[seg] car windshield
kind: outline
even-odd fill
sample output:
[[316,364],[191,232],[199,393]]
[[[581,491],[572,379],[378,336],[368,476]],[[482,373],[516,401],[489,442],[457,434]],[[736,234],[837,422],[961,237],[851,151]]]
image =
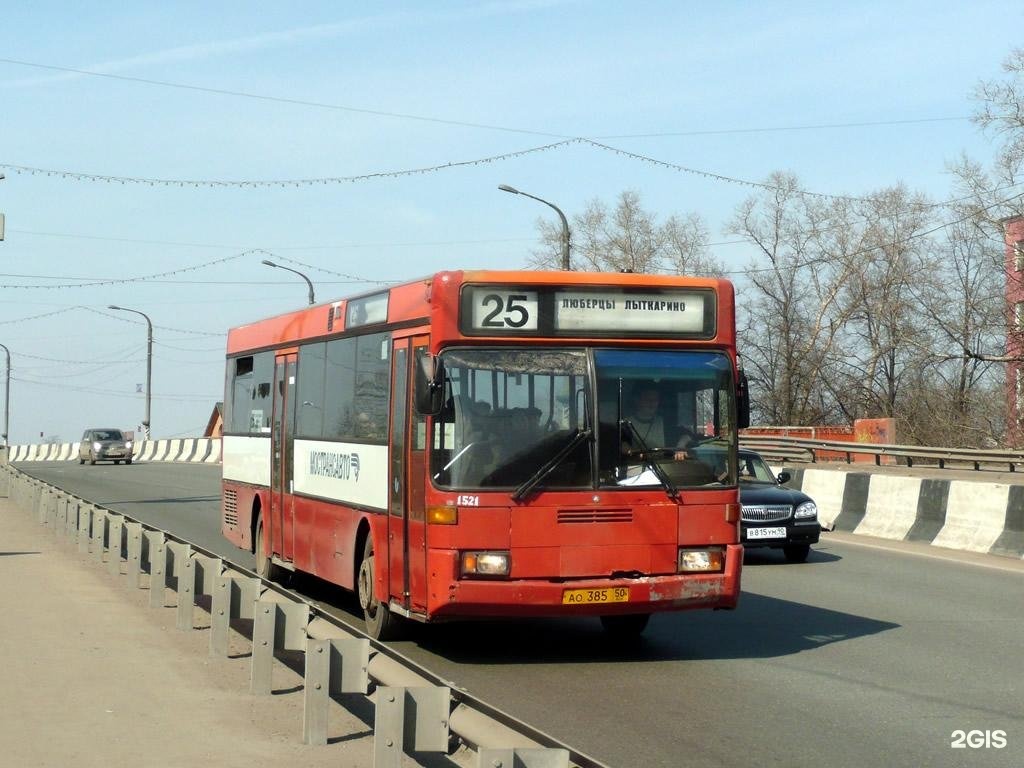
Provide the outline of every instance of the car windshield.
[[106,430],[95,430],[93,433],[93,439],[101,441],[108,440],[119,440],[123,439],[123,433],[119,430],[108,429]]
[[746,482],[756,482],[776,484],[776,479],[771,470],[763,458],[757,455],[749,454],[740,454],[739,459],[739,480]]

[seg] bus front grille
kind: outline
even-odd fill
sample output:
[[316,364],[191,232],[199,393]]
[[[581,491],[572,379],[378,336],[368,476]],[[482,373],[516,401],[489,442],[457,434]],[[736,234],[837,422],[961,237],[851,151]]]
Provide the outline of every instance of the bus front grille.
[[557,521],[560,524],[594,523],[631,523],[633,519],[632,509],[578,509],[574,510],[558,510]]

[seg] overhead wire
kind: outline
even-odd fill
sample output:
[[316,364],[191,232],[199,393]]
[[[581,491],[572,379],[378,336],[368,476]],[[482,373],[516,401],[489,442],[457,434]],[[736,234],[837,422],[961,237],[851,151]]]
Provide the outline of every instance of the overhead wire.
[[[73,305],[62,309],[47,313],[31,316],[0,321],[0,324],[12,324],[30,321],[59,315],[76,310],[80,310],[103,316],[107,318],[139,325],[143,325],[145,321],[139,321],[105,312],[89,307],[81,305]],[[154,324],[154,328],[177,334],[207,336],[215,337],[224,336],[224,332],[217,332],[199,331],[191,329],[185,329]]]
[[[0,63],[99,78],[255,100],[390,118],[561,139],[569,139],[582,134],[557,133],[531,129],[360,107],[204,86],[46,64],[10,58],[0,58]],[[588,133],[586,137],[598,140],[641,138],[686,137],[710,135],[742,134],[891,126],[931,123],[969,121],[971,116],[941,116],[937,117],[772,126],[745,128],[713,129],[678,131],[660,131],[624,134],[592,135]]]
[[[186,329],[182,329],[153,324],[153,328],[172,332],[180,334],[217,337],[227,335],[223,332],[211,332]],[[89,307],[80,307],[85,311],[108,318],[136,325],[145,325],[144,321],[140,321],[106,312]]]
[[233,261],[248,255],[264,254],[268,253],[262,249],[251,249],[246,251],[204,263],[148,275],[124,278],[110,278],[98,280],[91,278],[58,278],[65,279],[83,280],[83,282],[47,285],[0,284],[0,288],[75,288],[118,285],[133,283],[190,272]]
[[[127,392],[116,390],[85,387],[68,386],[62,383],[54,383],[18,377],[12,375],[11,380],[19,383],[50,388],[58,388],[64,390],[78,391],[93,394],[112,395],[120,397],[127,397],[133,399],[145,399],[145,393],[133,392]],[[177,394],[169,395],[153,393],[151,397],[155,400],[188,401],[204,401],[216,400],[215,395],[185,394]]]
[[96,174],[87,172],[52,169],[6,163],[0,163],[0,168],[19,174],[54,176],[69,180],[169,187],[218,188],[248,188],[297,187],[353,183],[385,178],[396,178],[420,175],[458,168],[482,165],[521,157],[558,148],[566,145],[580,143],[581,139],[568,139],[554,143],[480,158],[436,164],[429,166],[342,176],[286,179],[238,180],[177,179]]
[[[446,169],[495,162],[577,143],[581,143],[639,161],[664,167],[714,180],[764,189],[778,189],[772,185],[672,163],[601,143],[610,139],[685,136],[864,127],[929,123],[968,120],[967,116],[949,116],[878,121],[869,121],[694,131],[666,131],[628,134],[588,135],[557,133],[381,110],[377,110],[216,88],[46,64],[10,58],[0,58],[0,63],[150,85],[305,106],[459,126],[543,136],[560,140],[550,144],[478,159],[445,163],[426,167],[347,176],[268,180],[169,179],[108,175],[7,164],[0,165],[16,173],[45,174],[80,180],[172,186],[225,187],[297,186],[351,182],[434,172]],[[801,190],[798,194],[833,199],[858,200],[862,198]]]
[[[375,172],[357,175],[292,179],[267,180],[164,179],[141,177],[105,175],[75,171],[51,169],[0,163],[0,167],[10,170],[17,174],[45,175],[80,181],[97,181],[111,183],[197,188],[218,187],[244,188],[249,187],[295,187],[359,182],[383,178],[395,178],[492,163],[576,144],[590,147],[635,161],[715,181],[757,189],[776,191],[784,189],[778,185],[710,171],[656,158],[582,137],[578,137],[542,146],[485,157],[409,169]],[[859,202],[868,202],[869,198],[812,191],[794,188],[792,194],[804,197]],[[0,285],[0,287],[22,287],[17,285],[11,286]],[[105,284],[118,281],[106,281],[98,284]]]
[[392,112],[284,97],[265,95],[233,90],[216,88],[88,70],[37,63],[9,58],[0,58],[0,63],[4,63],[34,68],[143,84],[271,102],[333,110],[375,116],[409,120],[455,126],[532,135],[555,138],[571,138],[562,135],[528,129],[486,124],[405,113]]

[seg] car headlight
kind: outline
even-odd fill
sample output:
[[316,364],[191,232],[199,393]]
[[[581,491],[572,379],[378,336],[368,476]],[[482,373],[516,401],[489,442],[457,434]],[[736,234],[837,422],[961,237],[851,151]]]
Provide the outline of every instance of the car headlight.
[[99,442],[94,442],[92,446],[94,451],[100,451],[102,448],[102,444]]
[[817,517],[817,511],[816,504],[812,501],[801,503],[796,509],[794,515],[794,519],[809,519]]
[[127,449],[131,449],[132,447],[132,441],[128,439],[125,443],[125,448]]
[[508,577],[510,570],[510,557],[508,552],[494,551],[466,551],[461,553],[460,562],[461,575],[473,577]]

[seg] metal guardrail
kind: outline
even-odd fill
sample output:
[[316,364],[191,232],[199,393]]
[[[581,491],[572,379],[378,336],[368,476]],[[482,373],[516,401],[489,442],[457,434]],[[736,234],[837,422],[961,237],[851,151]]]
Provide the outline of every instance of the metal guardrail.
[[17,506],[33,512],[40,524],[77,546],[77,551],[118,576],[125,575],[129,588],[150,588],[150,607],[165,608],[168,588],[175,593],[176,627],[183,632],[194,629],[194,607],[210,604],[210,655],[228,657],[231,631],[240,619],[252,621],[251,694],[269,695],[276,651],[288,650],[304,653],[304,744],[328,744],[328,711],[333,695],[364,693],[374,706],[374,768],[399,768],[407,754],[451,754],[460,746],[475,752],[480,767],[553,768],[608,768],[598,761],[461,690],[296,593],[164,531],[69,494],[8,466],[0,466],[0,495],[7,495]]
[[988,450],[896,445],[814,440],[766,435],[740,435],[740,445],[758,452],[771,462],[820,463],[835,461],[854,463],[853,456],[871,456],[875,466],[892,465],[934,467],[941,469],[972,469],[976,471],[1005,471],[1014,472],[1024,467],[1024,453],[1015,451]]

